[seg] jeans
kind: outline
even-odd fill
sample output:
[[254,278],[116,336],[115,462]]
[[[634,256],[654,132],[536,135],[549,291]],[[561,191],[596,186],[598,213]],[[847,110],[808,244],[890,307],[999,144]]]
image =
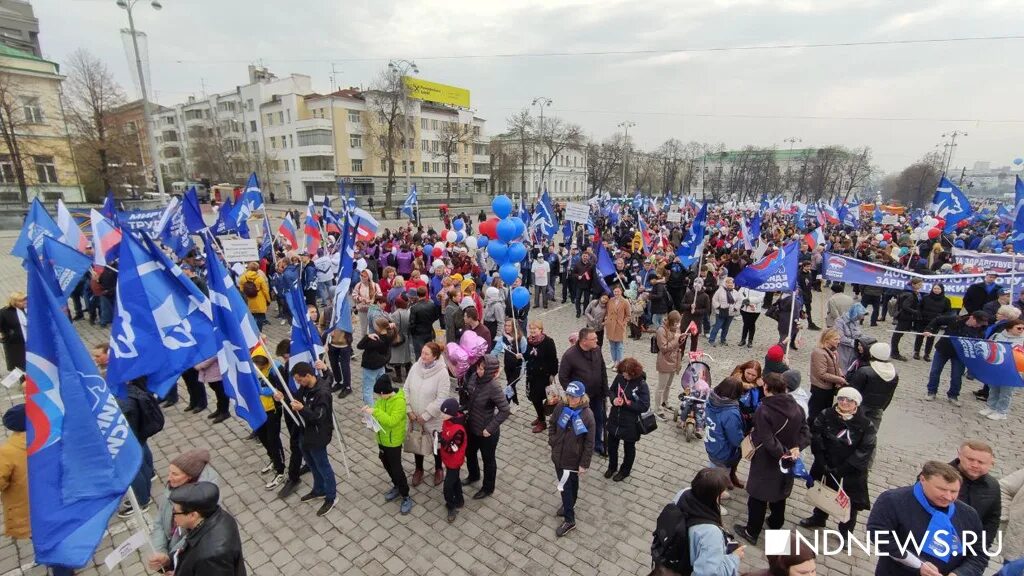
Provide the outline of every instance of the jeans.
[[381,462],[389,476],[392,484],[398,490],[400,495],[404,498],[409,496],[409,486],[406,475],[402,466],[402,446],[388,447],[379,445],[378,455]]
[[579,318],[582,312],[589,304],[591,297],[591,292],[588,286],[582,287],[577,285],[575,292],[575,298],[574,298],[576,310],[576,317]]
[[314,448],[310,447],[303,447],[302,452],[307,462],[314,477],[313,493],[320,495],[321,493],[328,502],[332,502],[336,499],[337,489],[335,474],[329,460],[326,446]]
[[781,529],[785,522],[786,498],[773,502],[765,502],[748,496],[747,509],[748,507],[748,517],[746,527],[747,532],[756,539],[760,534],[765,523],[766,512],[770,510],[770,515],[767,520],[767,525],[769,529]]
[[113,320],[114,304],[114,298],[111,296],[99,296],[100,310],[100,326],[108,326]]
[[460,477],[460,469],[447,468],[445,474],[443,486],[443,492],[447,511],[452,511],[464,505],[464,501],[461,478]]
[[145,506],[151,499],[151,491],[152,477],[154,473],[153,457],[146,441],[140,441],[143,456],[141,465],[138,472],[131,483],[131,488],[134,492],[140,506]]
[[253,313],[252,315],[255,322],[258,330],[262,331],[264,327],[268,322],[267,318],[266,313]]
[[610,352],[613,363],[617,364],[619,362],[624,358],[624,342],[618,341],[608,340],[610,347]]
[[328,345],[328,354],[335,385],[341,383],[342,389],[351,390],[351,366],[352,350],[351,346],[341,347],[337,347]]
[[988,408],[1001,414],[1007,414],[1009,409],[1010,404],[1015,388],[1011,386],[990,386],[987,404]]
[[753,312],[741,311],[742,325],[741,340],[741,344],[745,343],[752,344],[756,329],[756,322],[761,313],[757,312]]
[[382,368],[374,369],[362,368],[362,393],[364,405],[373,406],[374,402],[373,395],[373,389],[376,379],[385,373],[385,367],[380,367]]
[[483,461],[483,481],[481,490],[487,493],[491,493],[495,490],[496,476],[496,450],[500,434],[500,430],[488,437],[470,433],[467,442],[466,462],[469,479],[480,479],[480,465],[478,457],[478,451]]
[[606,418],[605,399],[597,401],[592,400],[591,406],[595,419],[595,444],[594,448],[595,452],[601,453],[605,453],[605,430]]
[[256,430],[257,437],[266,451],[274,467],[274,472],[279,475],[285,473],[284,452],[280,436],[281,428],[282,408],[278,407],[276,409],[267,413],[267,418],[264,424]]
[[534,308],[539,308],[542,306],[546,309],[548,306],[548,300],[547,286],[534,285]]
[[950,354],[940,348],[936,348],[932,361],[927,387],[927,394],[937,394],[940,379],[944,367],[948,361],[951,365],[951,377],[950,386],[947,394],[948,398],[954,399],[958,398],[961,389],[962,381],[962,377],[965,370],[965,366],[955,354]]
[[[561,492],[562,506],[564,513],[564,521],[571,524],[575,523],[574,505],[578,498],[579,486],[579,474],[573,471],[567,475],[568,477]],[[560,480],[565,470],[556,467],[556,478]]]
[[713,343],[720,330],[721,330],[721,338],[720,342],[724,344],[728,333],[728,331],[733,319],[728,312],[722,312],[720,311],[716,313],[716,320],[708,335],[709,342]]
[[635,447],[636,442],[623,440],[624,448],[624,457],[620,467],[618,463],[618,450],[620,438],[613,434],[609,434],[607,439],[608,457],[608,470],[616,470],[623,476],[629,476],[635,459],[636,452]]
[[652,313],[651,318],[652,328],[656,329],[662,326],[663,321],[665,314]]

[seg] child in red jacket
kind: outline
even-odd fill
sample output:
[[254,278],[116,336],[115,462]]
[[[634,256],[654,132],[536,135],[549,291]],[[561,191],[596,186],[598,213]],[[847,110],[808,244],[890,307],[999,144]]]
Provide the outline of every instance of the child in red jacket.
[[452,524],[457,517],[458,509],[463,507],[464,503],[460,471],[465,461],[465,454],[467,446],[467,437],[465,425],[465,416],[460,410],[459,401],[454,398],[448,398],[442,402],[440,409],[443,419],[438,448],[442,462],[446,470],[443,487],[443,492],[448,513],[447,521]]

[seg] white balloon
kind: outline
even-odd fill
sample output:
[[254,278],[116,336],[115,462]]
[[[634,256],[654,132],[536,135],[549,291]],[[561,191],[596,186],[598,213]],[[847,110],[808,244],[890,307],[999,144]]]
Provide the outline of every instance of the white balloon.
[[477,249],[477,238],[473,236],[465,237],[465,245],[469,248],[474,250]]

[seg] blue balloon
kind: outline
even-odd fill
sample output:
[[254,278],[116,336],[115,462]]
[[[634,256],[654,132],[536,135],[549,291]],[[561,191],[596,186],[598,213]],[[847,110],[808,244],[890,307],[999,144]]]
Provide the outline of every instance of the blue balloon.
[[499,275],[506,284],[512,284],[518,278],[519,272],[519,268],[514,263],[506,262],[499,267]]
[[1018,157],[1013,160],[1013,162],[1015,165],[1019,165],[1024,164],[1024,158],[1022,158]]
[[478,249],[483,249],[488,247],[489,243],[489,239],[483,235],[479,235],[477,238],[477,245]]
[[459,231],[463,230],[464,226],[464,221],[460,218],[456,219],[451,223],[454,229],[454,230]]
[[506,218],[498,222],[497,227],[497,234],[500,240],[507,243],[518,237],[517,228],[512,219]]
[[512,306],[517,310],[521,310],[529,304],[530,298],[530,294],[529,290],[521,286],[512,290],[511,295]]
[[521,262],[527,257],[527,248],[520,242],[515,242],[508,245],[508,262]]
[[461,231],[458,231],[456,235],[456,242],[464,242],[466,236],[465,232]]
[[432,252],[433,246],[430,244],[425,244],[423,247],[423,253],[426,254],[431,254]]
[[492,203],[492,209],[497,217],[503,219],[508,217],[512,210],[513,206],[511,199],[505,195],[500,195],[495,197]]
[[488,246],[488,252],[491,258],[499,265],[503,264],[507,260],[508,254],[508,245],[499,241],[493,241]]
[[511,218],[511,220],[516,228],[515,238],[522,237],[526,230],[526,225],[524,221],[520,217],[516,216]]

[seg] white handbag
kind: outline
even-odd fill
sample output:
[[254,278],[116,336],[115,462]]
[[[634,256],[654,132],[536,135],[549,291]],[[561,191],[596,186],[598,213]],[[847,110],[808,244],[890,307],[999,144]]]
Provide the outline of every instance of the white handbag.
[[821,482],[816,482],[807,492],[806,500],[810,504],[826,513],[841,523],[848,522],[850,518],[851,504],[849,497],[843,489],[843,480],[837,480],[838,490],[833,489],[826,485],[823,478]]

